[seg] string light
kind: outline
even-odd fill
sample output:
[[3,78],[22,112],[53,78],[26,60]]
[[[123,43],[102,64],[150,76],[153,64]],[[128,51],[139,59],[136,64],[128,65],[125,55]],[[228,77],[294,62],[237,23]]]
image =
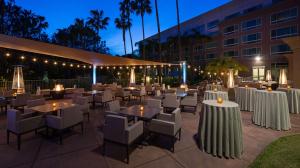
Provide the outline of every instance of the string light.
[[127,69],[129,69],[128,65],[126,68]]
[[197,69],[197,68],[195,68],[194,70],[196,73]]
[[86,65],[84,65],[83,67],[85,70],[86,66]]
[[205,72],[202,70],[199,72],[202,74]]
[[115,65],[113,68],[114,69],[116,69]]
[[22,61],[23,60],[25,59],[25,56],[22,56],[20,57]]
[[92,67],[93,66],[89,66],[90,70]]
[[108,69],[109,69],[109,66],[105,67]]
[[142,65],[141,67],[140,65],[140,69],[143,69]]
[[70,64],[70,67],[73,67],[73,64]]
[[80,68],[80,65],[77,65],[77,68]]
[[169,67],[171,67],[171,64],[168,64]]
[[38,60],[35,58],[32,59],[34,63],[35,62]]
[[154,68],[156,68],[156,65],[154,65]]
[[10,53],[8,53],[4,54],[8,57],[10,56]]
[[192,66],[188,65],[188,69],[192,68],[190,67]]
[[121,70],[124,68],[121,66],[118,68]]
[[225,75],[224,74],[224,72],[221,72],[221,76]]
[[46,60],[43,62],[47,64],[48,62],[48,60]]
[[55,60],[54,65],[57,65],[57,62]]
[[62,66],[66,66],[66,63],[62,63]]

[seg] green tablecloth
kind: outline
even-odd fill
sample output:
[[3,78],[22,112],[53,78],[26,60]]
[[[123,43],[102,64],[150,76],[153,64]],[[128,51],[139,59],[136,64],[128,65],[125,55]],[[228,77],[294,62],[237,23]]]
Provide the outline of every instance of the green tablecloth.
[[206,86],[206,90],[214,90],[216,87],[218,91],[222,91],[222,85],[216,84],[207,84]]
[[254,104],[255,98],[254,100],[255,93],[257,89],[256,88],[246,87],[236,87],[235,89],[234,87],[235,93],[235,102],[239,104],[240,108],[240,110],[245,111],[254,111]]
[[212,91],[208,90],[209,91],[205,91],[204,94],[204,100],[215,100],[219,97],[220,97],[224,100],[229,100],[228,96],[228,92],[218,91],[214,92],[216,91]]
[[283,88],[278,88],[277,90],[286,92],[288,101],[289,108],[289,112],[292,113],[296,114],[300,114],[300,89],[296,89],[292,88],[291,89]]
[[201,116],[199,124],[198,135],[199,139],[199,143],[206,152],[211,154],[220,156],[224,156],[228,158],[238,158],[242,155],[243,149],[243,140],[242,127],[241,114],[239,109],[238,104],[229,101],[225,101],[221,104],[219,104],[214,100],[204,100],[203,103],[203,107],[201,112]]
[[257,91],[256,92],[255,99],[255,103],[253,117],[252,119],[255,124],[258,125],[268,128],[271,128],[277,130],[289,130],[291,127],[289,112],[288,106],[287,97],[285,92],[277,91],[271,91],[271,92],[263,90],[259,90]]

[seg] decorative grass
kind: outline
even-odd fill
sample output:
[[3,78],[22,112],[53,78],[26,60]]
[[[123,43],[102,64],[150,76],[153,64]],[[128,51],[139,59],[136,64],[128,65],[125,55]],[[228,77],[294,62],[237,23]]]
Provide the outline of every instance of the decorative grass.
[[284,137],[282,137],[268,145],[266,148],[256,159],[249,167],[250,168],[300,168],[300,134],[295,134],[297,135],[292,135]]

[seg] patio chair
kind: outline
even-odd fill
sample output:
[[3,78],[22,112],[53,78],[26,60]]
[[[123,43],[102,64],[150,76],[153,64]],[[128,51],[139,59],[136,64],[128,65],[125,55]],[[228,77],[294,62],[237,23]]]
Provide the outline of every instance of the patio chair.
[[30,97],[30,95],[28,94],[18,94],[15,99],[12,99],[11,102],[11,107],[17,109],[23,110],[26,105],[27,105],[27,101]]
[[161,90],[155,90],[155,96],[154,94],[153,99],[162,100],[163,99],[163,95],[161,94]]
[[164,100],[163,98],[163,103],[162,103],[164,108],[167,109],[171,108],[172,109],[179,108],[180,106],[180,101],[175,94],[166,94]]
[[154,87],[153,89],[152,85],[146,85],[145,88],[147,95],[154,95]]
[[83,116],[87,116],[88,117],[88,121],[90,121],[90,109],[89,102],[89,98],[87,97],[78,96],[78,98],[77,96],[74,100],[73,98],[73,103],[78,105],[83,115]]
[[22,113],[18,110],[14,109],[9,109],[7,113],[7,144],[9,144],[10,134],[11,133],[15,134],[17,136],[17,140],[18,150],[20,150],[21,146],[21,136],[24,134],[34,131],[37,133],[37,130],[41,128],[45,127],[45,121],[44,117],[40,115],[36,116],[32,116],[21,114]]
[[171,114],[160,113],[157,117],[157,119],[152,119],[148,125],[148,130],[152,133],[160,135],[163,135],[171,138],[172,142],[172,146],[171,151],[174,152],[174,146],[176,141],[181,139],[181,133],[182,121],[180,108],[176,108]]
[[157,108],[162,108],[161,104],[161,100],[151,99],[149,99],[145,102],[147,102],[147,106]]
[[104,94],[98,94],[94,96],[95,103],[101,103],[101,105],[105,106],[107,103],[113,100],[113,96],[111,90],[106,90],[102,93]]
[[123,101],[127,98],[129,101],[131,96],[130,91],[126,91],[122,88],[117,88],[115,93],[115,97],[118,97],[122,98]]
[[5,114],[7,111],[7,102],[5,98],[4,97],[0,97],[0,112],[3,112],[3,107],[4,109]]
[[141,85],[140,90],[136,90],[132,91],[132,96],[137,98],[138,96],[140,98],[140,102],[141,102],[143,97],[144,99],[146,95],[146,91],[144,86],[142,86]]
[[195,91],[192,96],[188,96],[184,97],[181,101],[181,106],[183,110],[185,106],[192,107],[194,107],[194,115],[197,109],[197,105],[198,103],[197,98],[197,94]]
[[129,162],[129,149],[132,145],[143,133],[143,122],[139,121],[130,126],[128,125],[128,121],[126,117],[114,115],[109,115],[105,116],[104,134],[103,151],[103,155],[105,155],[105,151],[106,143],[109,142],[121,145],[126,147],[126,160],[128,164]]
[[83,134],[83,116],[81,111],[79,107],[77,106],[72,106],[74,107],[67,108],[60,111],[60,116],[52,115],[47,115],[46,117],[47,133],[48,135],[48,128],[50,128],[58,131],[59,135],[60,143],[61,145],[63,143],[62,139],[63,133],[63,131],[69,128],[73,128],[75,126],[80,125],[81,127],[81,131]]
[[176,90],[176,94],[184,94],[186,92],[185,88],[177,88]]

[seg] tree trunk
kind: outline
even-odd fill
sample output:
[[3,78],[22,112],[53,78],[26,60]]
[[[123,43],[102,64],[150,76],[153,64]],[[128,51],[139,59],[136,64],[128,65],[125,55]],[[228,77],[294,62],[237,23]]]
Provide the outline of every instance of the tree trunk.
[[[145,39],[144,24],[144,16],[145,15],[141,14],[142,22],[142,26],[143,40],[143,45],[142,43],[143,47],[142,52],[143,60],[145,60]],[[147,68],[144,68],[144,83],[146,86],[146,80]]]
[[[158,7],[157,0],[155,0],[156,17],[157,24],[158,34],[158,39],[159,47],[158,51],[159,57],[160,62],[162,62],[161,49],[162,48],[161,43],[161,38],[160,23],[159,18]],[[161,67],[158,68],[159,78],[159,83],[162,83],[161,76],[162,78],[162,71]]]
[[124,50],[125,56],[127,55],[126,48],[126,42],[125,29],[122,29],[123,37]]
[[129,29],[130,40],[131,46],[132,56],[133,54],[133,43],[132,39],[131,28],[129,26],[128,31]]
[[[179,7],[178,0],[176,0],[176,7],[177,17],[177,21],[178,37],[178,55],[179,61],[182,61],[181,48],[181,33],[180,20],[179,11]],[[181,82],[181,68],[179,68],[179,79]]]

